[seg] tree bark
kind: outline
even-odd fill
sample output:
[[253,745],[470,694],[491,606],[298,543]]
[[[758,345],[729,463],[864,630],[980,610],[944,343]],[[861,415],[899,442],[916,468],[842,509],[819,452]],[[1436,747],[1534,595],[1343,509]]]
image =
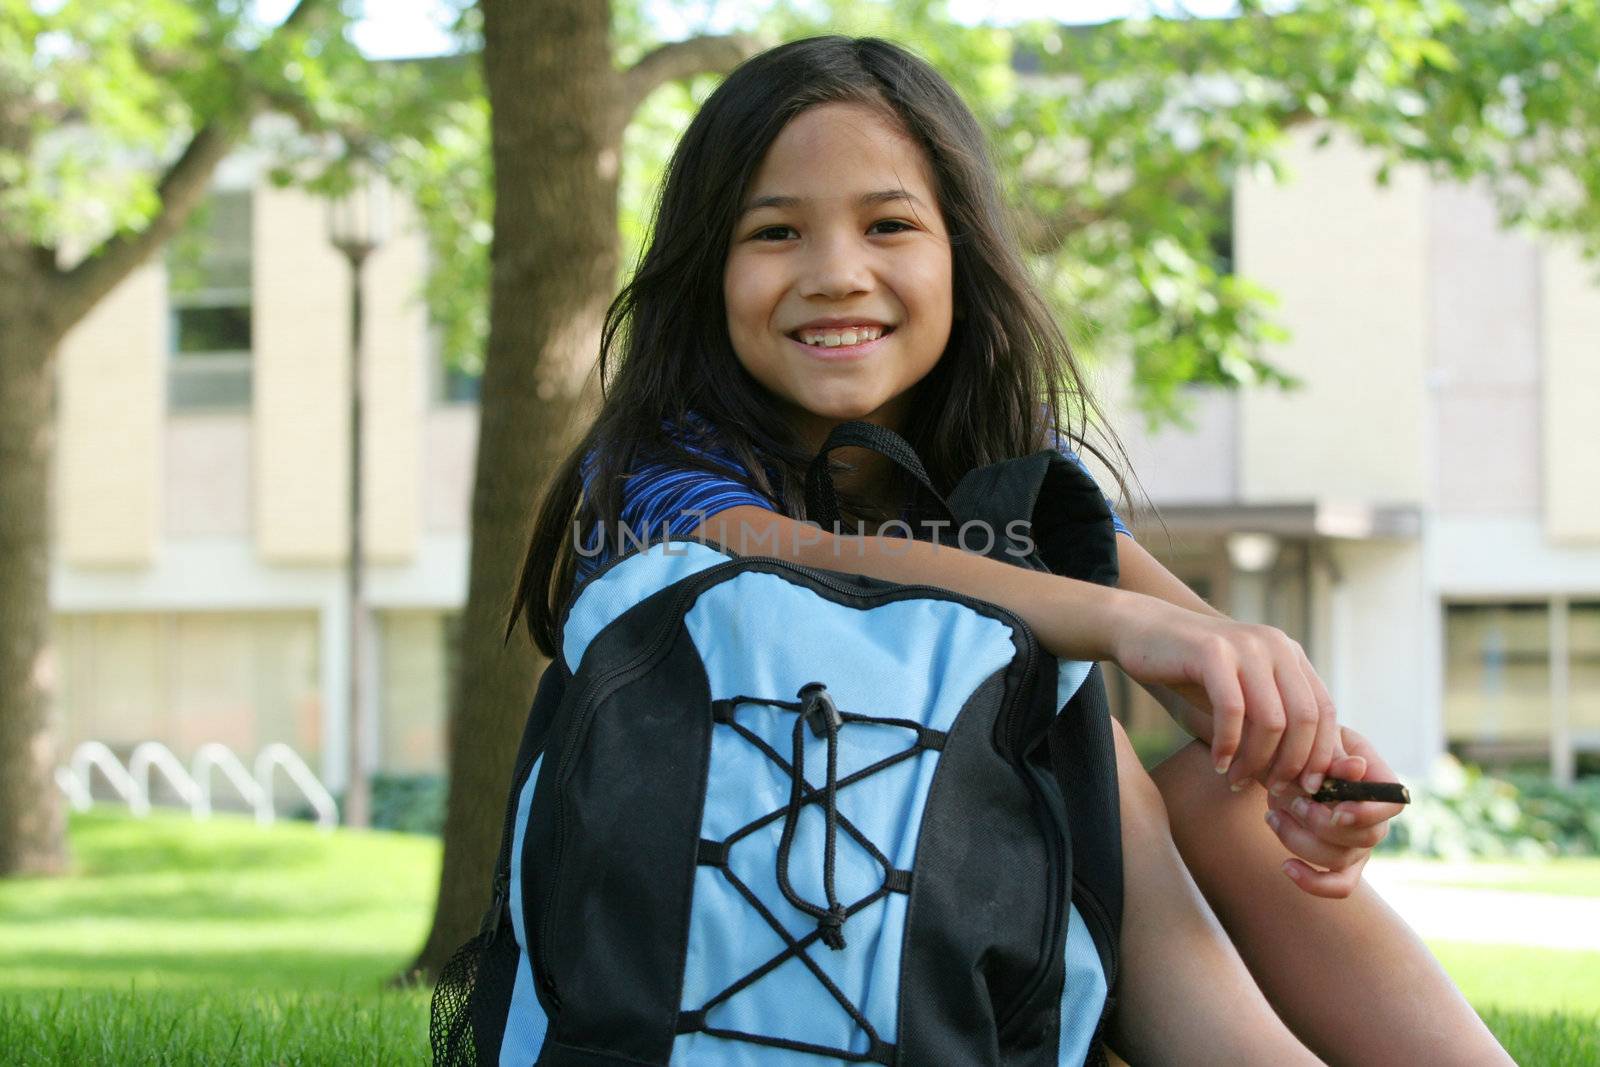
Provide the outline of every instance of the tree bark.
[[0,444],[0,648],[0,876],[62,873],[68,865],[63,799],[52,778],[57,762],[51,703],[54,673],[49,634],[48,574],[51,515],[49,480],[53,441],[54,354],[61,336],[26,298],[48,287],[38,257],[23,242],[0,240]]
[[543,663],[523,630],[502,646],[503,621],[531,529],[537,495],[577,428],[590,414],[583,383],[597,353],[601,318],[616,279],[618,259],[617,179],[620,144],[613,113],[620,87],[610,56],[610,6],[603,0],[483,0],[485,80],[490,101],[495,200],[489,335],[484,370],[472,510],[468,592],[449,720],[449,785],[438,901],[431,930],[407,977],[433,979],[451,951],[474,934],[487,906],[519,737]]
[[727,72],[762,46],[749,35],[701,37],[661,46],[622,72],[612,66],[609,0],[479,0],[484,17],[484,73],[490,105],[495,197],[489,332],[481,395],[468,582],[458,673],[452,681],[448,734],[449,781],[440,887],[432,927],[418,956],[398,982],[432,981],[455,948],[475,934],[488,904],[515,757],[533,691],[545,665],[523,629],[503,646],[503,621],[525,551],[540,490],[596,409],[599,384],[592,379],[605,309],[614,293],[619,257],[617,191],[623,128],[638,105],[659,84],[703,72]]
[[[178,230],[197,206],[217,166],[264,101],[255,95],[241,114],[212,120],[198,130],[158,183],[159,211],[143,230],[116,233],[67,271],[58,270],[56,250],[31,244],[8,219],[0,218],[0,876],[63,872],[68,864],[63,801],[53,779],[57,758],[53,725],[54,655],[49,639],[51,612],[48,593],[56,353],[65,334]],[[31,150],[26,94],[17,83],[0,80],[0,148],[21,155]],[[299,0],[276,32],[301,32],[327,8],[326,0]]]

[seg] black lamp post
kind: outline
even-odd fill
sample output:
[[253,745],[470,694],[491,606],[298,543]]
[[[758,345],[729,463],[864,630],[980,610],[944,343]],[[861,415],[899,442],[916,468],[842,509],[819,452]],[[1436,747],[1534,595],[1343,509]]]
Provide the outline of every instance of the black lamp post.
[[388,188],[370,155],[357,154],[349,162],[351,183],[347,191],[328,202],[327,223],[329,241],[346,257],[351,267],[350,312],[350,471],[348,579],[348,779],[344,805],[345,825],[364,828],[370,825],[370,785],[367,773],[367,717],[363,712],[362,685],[365,608],[363,593],[362,505],[362,397],[363,323],[362,269],[367,259],[388,238],[389,218]]

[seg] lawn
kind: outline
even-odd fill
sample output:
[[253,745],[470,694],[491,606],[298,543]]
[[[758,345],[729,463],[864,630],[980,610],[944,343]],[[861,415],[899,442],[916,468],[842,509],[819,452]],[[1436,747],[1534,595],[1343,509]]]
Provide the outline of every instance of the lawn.
[[1381,855],[1375,855],[1371,863],[1392,870],[1405,881],[1429,885],[1530,892],[1566,896],[1600,897],[1600,858],[1591,857],[1554,859],[1538,862],[1460,862]]
[[[245,818],[222,817],[203,823],[160,811],[142,822],[105,809],[72,817],[76,875],[68,879],[0,882],[0,1044],[10,1065],[223,1064],[426,1064],[427,991],[388,991],[383,984],[405,964],[425,932],[441,852],[435,839],[388,833],[321,832],[301,823],[261,829]],[[1600,954],[1439,943],[1434,950],[1520,1064],[1559,1065],[1600,1063]],[[1543,890],[1568,878],[1558,863],[1523,879]]]
[[305,823],[281,823],[264,830],[247,818],[220,816],[206,823],[162,811],[141,822],[104,808],[72,817],[75,878],[0,882],[0,1043],[7,1065],[240,1064],[426,1064],[427,991],[386,991],[385,982],[405,965],[426,932],[441,853],[437,839],[380,832],[322,832]]

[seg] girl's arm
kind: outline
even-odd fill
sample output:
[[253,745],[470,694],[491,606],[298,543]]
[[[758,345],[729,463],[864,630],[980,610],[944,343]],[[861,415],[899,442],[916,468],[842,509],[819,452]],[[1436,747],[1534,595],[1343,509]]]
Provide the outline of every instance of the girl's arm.
[[[1119,575],[1118,588],[1157,597],[1176,605],[1204,614],[1222,617],[1222,613],[1217,611],[1130,536],[1118,534],[1116,538]],[[1145,688],[1190,735],[1208,743],[1212,741],[1212,719],[1168,688],[1157,684],[1144,684]]]
[[[1280,631],[1194,611],[1146,594],[1028,570],[951,547],[900,538],[838,536],[764,508],[739,504],[708,517],[692,535],[714,541],[739,554],[771,556],[825,569],[869,575],[905,584],[931,584],[1001,605],[1024,619],[1046,650],[1063,659],[1114,661],[1137,682],[1166,686],[1213,719],[1212,757],[1220,773],[1228,772],[1237,752],[1241,757],[1228,776],[1237,786],[1271,768],[1275,777],[1266,784],[1287,783],[1302,775],[1320,784],[1332,754],[1332,744],[1314,750],[1310,742],[1322,709],[1300,669],[1300,648]],[[1294,725],[1288,736],[1303,743],[1295,751],[1279,752],[1286,722]],[[1241,751],[1241,734],[1247,717],[1251,724]]]
[[[1308,765],[1322,766],[1343,755],[1336,714],[1331,696],[1299,644],[1284,636],[1290,643],[1300,684],[1310,688],[1318,710],[1315,721],[1307,723],[1289,722],[1281,738],[1272,735],[1262,724],[1248,724],[1244,739],[1246,769],[1241,778],[1260,777],[1276,796],[1292,792],[1287,786],[1297,775],[1290,770],[1295,753],[1309,749]],[[1217,620],[1229,618],[1202,599],[1130,536],[1117,535],[1119,589],[1141,593]],[[1218,725],[1214,716],[1164,685],[1140,682],[1188,733],[1211,744]],[[1255,773],[1276,750],[1276,766],[1265,776]],[[1315,792],[1315,784],[1303,780],[1305,792]]]
[[[1352,891],[1367,856],[1387,831],[1383,824],[1401,812],[1398,806],[1373,803],[1343,803],[1333,807],[1317,804],[1299,806],[1292,795],[1269,797],[1269,804],[1279,817],[1273,831],[1301,864],[1297,885],[1315,895],[1342,896]],[[1117,536],[1119,568],[1119,588],[1161,598],[1176,605],[1214,617],[1224,617],[1129,536]],[[1395,776],[1365,738],[1345,727],[1337,727],[1335,750],[1330,766],[1338,776],[1359,780],[1371,773],[1383,780],[1395,780]],[[1163,684],[1141,683],[1188,732],[1209,743],[1212,719]],[[1306,863],[1307,859],[1329,870],[1327,875]],[[1334,725],[1331,701],[1326,723]],[[1307,662],[1304,670],[1314,679],[1315,673]]]

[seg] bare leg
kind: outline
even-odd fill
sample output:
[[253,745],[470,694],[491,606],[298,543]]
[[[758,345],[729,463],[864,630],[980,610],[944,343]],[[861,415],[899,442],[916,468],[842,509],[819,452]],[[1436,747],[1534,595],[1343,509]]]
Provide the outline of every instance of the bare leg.
[[1319,1064],[1272,1010],[1188,872],[1171,835],[1161,794],[1139,763],[1119,724],[1113,723],[1117,744],[1124,859],[1124,909],[1120,945],[1120,1000],[1112,1022],[1111,1045],[1138,1067],[1160,1064]]
[[1513,1063],[1415,933],[1364,881],[1343,901],[1318,898],[1301,891],[1279,868],[1289,854],[1265,822],[1266,791],[1258,787],[1234,794],[1211,767],[1208,748],[1196,741],[1171,756],[1153,771],[1181,856],[1268,999],[1296,1034],[1330,1064],[1438,1064],[1453,1067]]

